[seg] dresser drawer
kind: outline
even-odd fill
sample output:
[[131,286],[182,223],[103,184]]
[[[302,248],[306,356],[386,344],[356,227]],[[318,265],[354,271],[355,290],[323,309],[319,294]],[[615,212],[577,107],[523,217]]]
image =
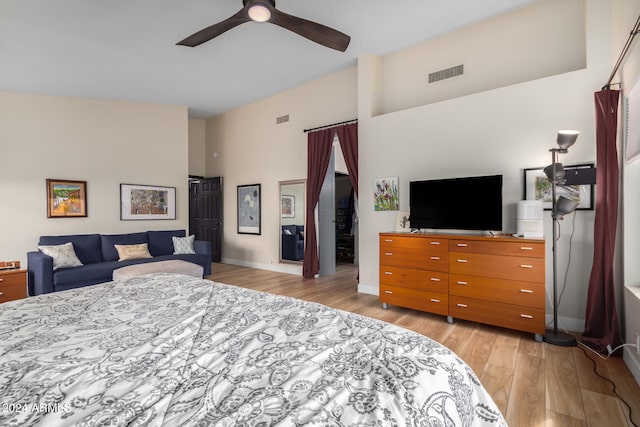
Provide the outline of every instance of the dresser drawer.
[[380,247],[380,266],[392,266],[446,272],[448,271],[448,256],[447,252],[439,253],[430,253],[424,249],[398,248],[394,248]]
[[544,283],[545,279],[545,262],[544,258],[530,258],[469,253],[453,252],[449,254],[449,272],[453,274],[458,274],[524,281],[540,283]]
[[517,242],[487,241],[465,240],[449,240],[449,249],[451,252],[466,253],[479,253],[497,255],[502,255],[524,257],[541,258],[545,258],[545,248],[544,241],[538,242]]
[[26,298],[27,294],[26,289],[26,274],[24,270],[16,272],[4,273],[0,274],[0,303],[19,299]]
[[443,272],[421,270],[406,268],[402,268],[390,266],[380,266],[380,272],[379,283],[388,285],[421,290],[446,294],[448,293],[448,274]]
[[429,312],[446,316],[448,313],[448,296],[443,294],[385,285],[380,284],[380,294],[379,298],[380,302],[413,309]]
[[453,273],[450,277],[449,291],[451,295],[487,300],[530,307],[545,309],[545,287],[544,283],[523,282],[510,280],[487,278],[475,276],[453,275]]
[[537,308],[525,307],[500,303],[491,301],[486,301],[456,296],[450,296],[449,303],[449,315],[455,318],[475,321],[502,327],[540,334],[545,334],[545,310],[542,308]]
[[444,253],[448,253],[448,240],[438,238],[414,236],[385,235],[380,235],[380,248],[402,248],[422,250],[431,253],[437,252]]

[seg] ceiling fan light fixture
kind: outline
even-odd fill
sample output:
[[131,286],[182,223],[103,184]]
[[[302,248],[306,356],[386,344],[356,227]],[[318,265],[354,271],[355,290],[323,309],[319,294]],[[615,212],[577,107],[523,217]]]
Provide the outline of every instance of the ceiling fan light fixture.
[[271,17],[271,12],[267,7],[260,5],[252,5],[248,10],[248,14],[250,18],[254,21],[259,22],[264,22],[268,21]]

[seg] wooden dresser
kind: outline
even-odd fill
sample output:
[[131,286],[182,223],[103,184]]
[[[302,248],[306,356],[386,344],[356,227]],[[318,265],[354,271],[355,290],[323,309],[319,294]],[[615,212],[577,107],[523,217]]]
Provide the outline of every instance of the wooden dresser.
[[2,303],[27,297],[26,270],[12,269],[14,270],[0,270],[0,303]]
[[498,236],[385,233],[380,233],[380,300],[385,308],[389,304],[415,309],[447,316],[449,321],[458,318],[534,333],[539,341],[545,329],[545,240]]

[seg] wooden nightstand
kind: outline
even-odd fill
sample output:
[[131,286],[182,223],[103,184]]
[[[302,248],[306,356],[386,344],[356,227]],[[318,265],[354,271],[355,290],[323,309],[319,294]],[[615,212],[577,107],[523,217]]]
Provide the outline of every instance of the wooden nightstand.
[[0,270],[0,303],[2,303],[27,297],[26,274],[26,270]]

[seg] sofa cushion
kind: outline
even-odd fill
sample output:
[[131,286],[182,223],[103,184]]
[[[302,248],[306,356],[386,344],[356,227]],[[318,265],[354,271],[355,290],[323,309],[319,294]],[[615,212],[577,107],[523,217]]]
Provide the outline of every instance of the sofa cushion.
[[53,258],[53,270],[56,270],[60,268],[75,267],[83,265],[81,261],[78,258],[74,250],[73,244],[70,242],[60,245],[50,245],[38,246],[38,249],[44,254]]
[[88,264],[102,262],[101,242],[101,238],[99,234],[88,234],[86,235],[73,235],[51,236],[41,236],[38,245],[41,246],[48,246],[64,244],[70,242],[72,243],[76,254],[82,264]]
[[174,247],[172,237],[185,237],[186,233],[185,230],[169,230],[165,231],[147,231],[148,236],[149,250],[152,256],[171,255],[174,251]]
[[101,235],[101,250],[104,261],[116,261],[120,258],[115,247],[116,244],[121,245],[128,245],[148,243],[147,237],[147,233],[143,232],[135,233],[112,235]]
[[173,253],[174,255],[179,254],[196,254],[194,247],[195,235],[191,235],[186,237],[178,237],[174,236],[172,237],[174,250]]
[[143,244],[129,245],[114,245],[118,253],[119,258],[118,261],[122,261],[134,259],[152,258],[148,250],[148,243],[141,243]]

